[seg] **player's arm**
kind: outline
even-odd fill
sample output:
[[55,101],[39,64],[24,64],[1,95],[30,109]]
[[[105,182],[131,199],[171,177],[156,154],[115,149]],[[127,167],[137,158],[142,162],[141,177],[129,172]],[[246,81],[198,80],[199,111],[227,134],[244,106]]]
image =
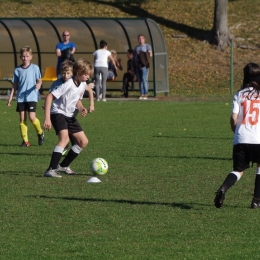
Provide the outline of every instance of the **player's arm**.
[[46,97],[44,106],[45,108],[45,116],[44,125],[43,125],[45,130],[50,130],[51,128],[50,111],[50,110],[54,96],[53,97],[52,93],[49,93]]
[[234,134],[235,132],[235,131],[237,123],[238,114],[236,113],[232,113],[231,117],[230,118],[230,123],[231,129],[233,132]]
[[17,81],[16,83],[13,83],[13,84],[9,98],[7,104],[7,106],[11,106],[11,102],[14,94],[17,89],[18,85]]
[[90,105],[89,106],[88,111],[89,113],[94,112],[94,97],[92,88],[88,85],[86,85],[86,89],[84,89],[88,92]]
[[39,78],[36,82],[36,85],[35,85],[38,90],[40,89],[42,84],[42,80],[40,79]]
[[76,105],[77,109],[78,108],[80,112],[82,117],[85,117],[87,115],[88,111],[83,105],[81,100],[78,100],[78,101]]

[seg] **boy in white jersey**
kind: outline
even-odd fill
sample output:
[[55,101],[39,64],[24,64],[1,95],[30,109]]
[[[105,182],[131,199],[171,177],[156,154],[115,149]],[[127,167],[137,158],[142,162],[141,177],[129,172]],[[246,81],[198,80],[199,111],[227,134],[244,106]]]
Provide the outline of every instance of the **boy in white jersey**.
[[[49,92],[51,92],[59,87],[73,76],[73,62],[67,59],[68,60],[66,60],[60,64],[60,72],[61,78],[60,78],[53,82],[49,90]],[[72,146],[77,143],[76,142],[76,141],[71,134],[69,136]],[[62,155],[65,156],[65,155],[69,149],[69,145],[68,143],[66,147],[65,147],[63,152]],[[76,117],[78,113],[78,109],[76,106],[73,116]],[[93,88],[93,83],[91,83],[90,82],[89,87]],[[44,106],[41,108],[44,109]]]
[[[81,59],[73,64],[73,78],[71,78],[47,95],[45,103],[45,114],[44,129],[50,130],[52,124],[59,138],[59,143],[55,146],[49,166],[43,175],[46,177],[62,177],[56,172],[64,172],[71,175],[76,173],[71,170],[69,166],[72,162],[77,157],[84,147],[88,144],[88,140],[84,132],[76,118],[73,116],[76,107],[76,105],[83,117],[89,112],[94,111],[94,101],[92,89],[87,85],[86,81],[93,72],[93,67],[86,59]],[[69,135],[72,135],[76,142],[72,147],[62,162],[59,164],[63,151],[69,141]],[[88,110],[84,108],[81,100],[85,91],[89,91],[90,105]],[[53,98],[55,100],[52,104]]]
[[241,177],[245,169],[249,168],[250,162],[257,163],[257,167],[255,180],[254,195],[251,204],[251,208],[255,209],[260,207],[260,66],[254,63],[248,63],[244,69],[244,78],[241,90],[236,93],[233,100],[233,107],[230,122],[231,128],[234,133],[233,148],[233,171],[229,173],[217,192],[214,200],[215,206],[218,208],[222,207],[225,198],[225,194],[229,188],[235,184]]
[[42,145],[44,141],[44,134],[39,121],[36,116],[36,108],[38,100],[39,94],[39,90],[42,84],[40,69],[37,65],[31,63],[32,57],[32,50],[28,45],[20,49],[20,57],[22,61],[22,65],[15,68],[12,81],[13,85],[7,105],[11,107],[11,103],[13,96],[14,92],[17,91],[17,106],[16,111],[19,112],[20,122],[20,128],[21,134],[23,141],[21,146],[28,147],[30,146],[28,139],[27,116],[28,111],[28,116],[34,127],[37,133],[38,137],[38,144]]

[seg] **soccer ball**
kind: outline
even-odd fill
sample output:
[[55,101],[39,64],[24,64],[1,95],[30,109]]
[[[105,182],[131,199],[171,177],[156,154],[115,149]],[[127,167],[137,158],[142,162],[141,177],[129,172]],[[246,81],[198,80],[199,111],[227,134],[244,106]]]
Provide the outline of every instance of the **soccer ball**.
[[105,159],[101,158],[97,158],[93,160],[92,159],[90,166],[90,170],[93,174],[98,175],[104,175],[108,170],[108,164]]

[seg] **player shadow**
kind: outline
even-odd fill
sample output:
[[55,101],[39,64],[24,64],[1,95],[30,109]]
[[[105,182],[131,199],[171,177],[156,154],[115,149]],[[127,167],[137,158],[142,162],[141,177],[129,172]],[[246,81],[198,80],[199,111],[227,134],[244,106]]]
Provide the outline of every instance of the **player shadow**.
[[232,161],[232,158],[228,158],[222,157],[223,158],[217,157],[201,156],[169,156],[161,155],[163,156],[151,155],[143,155],[131,156],[127,155],[129,156],[124,156],[122,157],[135,158],[141,158],[139,157],[147,158],[160,158],[177,159],[194,159],[211,160],[215,160],[220,161],[218,160],[228,161]]
[[161,135],[155,135],[152,137],[159,138],[165,138],[182,139],[204,139],[213,140],[211,139],[218,140],[231,140],[234,138],[232,137],[208,137],[202,136],[204,137],[200,136],[177,136]]
[[[6,152],[0,152],[0,156],[1,154],[4,155],[5,155],[22,156],[20,155],[25,156],[38,156],[36,157],[41,156],[50,155],[50,153],[42,154],[44,153],[39,154],[35,153],[24,153],[22,150],[20,153]],[[27,149],[29,148],[24,148]]]
[[105,199],[93,198],[89,198],[69,197],[57,197],[42,195],[40,196],[31,196],[31,197],[47,199],[58,199],[74,201],[93,202],[99,202],[103,203],[104,202],[113,203],[117,203],[135,205],[148,205],[150,206],[155,205],[159,205],[172,207],[188,210],[193,208],[188,204],[183,203],[179,203],[159,202],[139,201],[130,200],[118,199]]

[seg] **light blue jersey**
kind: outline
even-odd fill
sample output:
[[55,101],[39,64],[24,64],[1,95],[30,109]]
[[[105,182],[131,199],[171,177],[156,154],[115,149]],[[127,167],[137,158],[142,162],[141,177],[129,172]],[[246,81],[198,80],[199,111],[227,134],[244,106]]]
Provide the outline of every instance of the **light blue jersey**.
[[12,80],[14,84],[15,83],[18,83],[17,94],[17,101],[18,103],[29,102],[38,102],[39,93],[37,88],[36,87],[36,81],[40,79],[41,79],[41,75],[40,70],[38,66],[34,64],[30,64],[27,68],[23,68],[20,66],[16,68],[15,68]]

